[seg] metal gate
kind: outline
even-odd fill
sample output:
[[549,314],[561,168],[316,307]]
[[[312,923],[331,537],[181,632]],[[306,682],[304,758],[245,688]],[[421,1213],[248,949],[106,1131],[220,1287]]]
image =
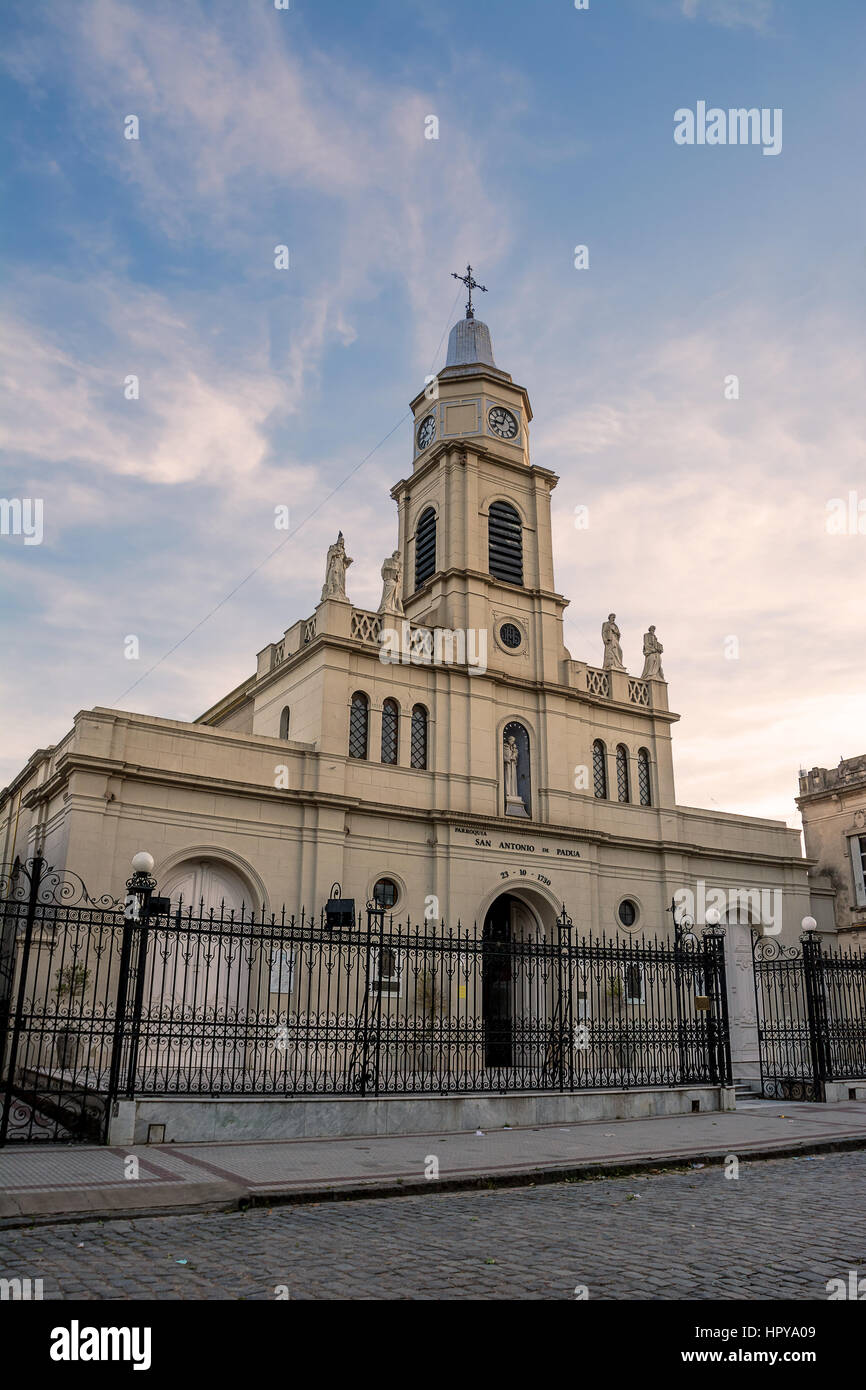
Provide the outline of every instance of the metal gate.
[[108,1084],[114,1040],[114,998],[124,937],[122,905],[106,895],[94,901],[82,880],[70,870],[54,871],[39,855],[0,872],[0,1145],[10,1141],[104,1141],[108,1115]]
[[825,1100],[825,1083],[866,1077],[866,958],[862,951],[844,951],[824,946],[817,931],[803,932],[799,945],[785,945],[776,938],[753,933],[752,948],[760,1056],[762,1095],[769,1098],[814,1101]]

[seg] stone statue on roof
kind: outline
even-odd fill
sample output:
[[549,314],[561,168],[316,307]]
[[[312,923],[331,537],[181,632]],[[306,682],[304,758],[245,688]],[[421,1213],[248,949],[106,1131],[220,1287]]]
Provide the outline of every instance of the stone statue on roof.
[[321,601],[329,599],[347,599],[345,581],[346,571],[353,561],[346,553],[343,533],[340,531],[336,542],[330,546],[327,553],[326,572],[325,582],[322,590]]

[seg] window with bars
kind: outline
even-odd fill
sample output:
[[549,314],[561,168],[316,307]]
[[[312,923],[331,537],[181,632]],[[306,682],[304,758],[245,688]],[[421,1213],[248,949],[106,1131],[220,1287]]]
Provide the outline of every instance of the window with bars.
[[522,526],[519,514],[512,504],[500,500],[492,503],[489,510],[488,525],[489,551],[489,571],[492,576],[505,582],[517,585],[523,585]]
[[431,507],[423,512],[417,523],[415,541],[415,589],[419,588],[434,574],[436,567],[436,511]]
[[289,735],[290,717],[290,711],[289,707],[284,707],[281,713],[280,720],[280,731],[279,735],[281,739],[288,739]]
[[382,764],[396,764],[398,760],[399,720],[399,707],[396,701],[389,698],[384,701],[382,712],[381,758]]
[[349,745],[348,750],[350,758],[367,759],[369,714],[369,702],[367,696],[361,692],[354,692],[351,701],[349,731]]
[[607,792],[606,752],[604,743],[600,740],[595,740],[592,747],[593,767],[593,781],[595,798],[606,799]]
[[629,800],[629,781],[628,752],[624,745],[618,745],[616,753],[617,796],[619,802],[626,804]]
[[399,997],[402,992],[403,953],[391,947],[376,947],[371,949],[370,982],[370,990],[394,997]]
[[641,966],[635,963],[626,964],[625,973],[625,998],[627,1003],[644,1003],[644,987],[643,972]]
[[652,805],[651,794],[650,761],[647,748],[641,748],[638,753],[638,776],[639,800],[641,805],[648,806]]
[[428,754],[428,718],[426,709],[419,704],[413,707],[411,723],[411,739],[410,760],[412,768],[421,769],[426,769]]

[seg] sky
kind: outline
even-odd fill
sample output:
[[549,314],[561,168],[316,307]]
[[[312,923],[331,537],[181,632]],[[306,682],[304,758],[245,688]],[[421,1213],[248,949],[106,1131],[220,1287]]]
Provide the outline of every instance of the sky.
[[[864,351],[866,8],[857,0],[593,0],[579,11],[572,0],[294,0],[283,10],[271,0],[87,0],[50,6],[6,0],[2,16],[2,221],[0,497],[43,500],[42,543],[0,534],[0,787],[36,749],[62,738],[77,710],[102,705],[191,720],[254,671],[256,653],[317,604],[328,545],[342,528],[352,557],[348,593],[359,607],[378,606],[381,561],[396,545],[397,515],[388,489],[412,468],[410,401],[443,361],[448,327],[462,314],[464,291],[450,276],[470,261],[489,292],[479,297],[499,364],[531,393],[533,462],[561,475],[553,497],[556,588],[570,599],[564,637],[573,658],[602,664],[601,620],[616,611],[628,669],[640,674],[642,632],[656,624],[672,706],[678,801],[797,823],[797,770],[866,752],[863,654],[866,511]],[[782,150],[766,155],[761,145],[676,143],[676,112],[699,107],[781,110]],[[275,507],[290,507],[291,531],[275,531]],[[288,269],[275,268],[275,246],[288,247]]]

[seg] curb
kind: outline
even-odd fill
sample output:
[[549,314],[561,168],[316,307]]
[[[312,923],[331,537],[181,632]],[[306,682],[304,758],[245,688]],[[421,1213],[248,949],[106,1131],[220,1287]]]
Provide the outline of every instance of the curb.
[[[633,1174],[682,1170],[699,1163],[707,1167],[722,1166],[731,1148],[706,1152],[643,1158],[622,1162],[589,1159],[583,1163],[474,1172],[431,1181],[416,1177],[400,1182],[370,1179],[340,1184],[311,1184],[301,1189],[256,1186],[245,1190],[228,1184],[195,1184],[178,1193],[178,1202],[163,1201],[140,1207],[110,1205],[117,1193],[94,1189],[90,1205],[78,1211],[22,1211],[0,1218],[0,1230],[55,1224],[80,1224],[111,1220],[132,1220],[163,1216],[227,1213],[284,1206],[416,1196],[421,1192],[433,1195],[464,1191],[500,1189],[623,1178]],[[741,1161],[768,1161],[818,1153],[843,1152],[866,1149],[866,1134],[845,1139],[809,1140],[752,1148],[740,1147],[737,1155]],[[23,1208],[26,1204],[26,1193],[15,1202]],[[57,1200],[68,1194],[50,1193]],[[35,1194],[43,1199],[50,1194]]]
[[[421,1191],[433,1195],[458,1191],[535,1186],[621,1178],[634,1174],[688,1169],[694,1164],[722,1167],[731,1148],[716,1151],[617,1162],[589,1160],[583,1163],[539,1168],[524,1167],[468,1174],[432,1181],[414,1178],[398,1183],[392,1181],[377,1183],[375,1178],[336,1187],[332,1185],[309,1186],[301,1190],[256,1187],[241,1203],[241,1210],[283,1205],[297,1205],[418,1195]],[[866,1148],[865,1135],[848,1139],[802,1141],[775,1148],[740,1149],[737,1155],[741,1161],[767,1161],[822,1152],[842,1152]]]

